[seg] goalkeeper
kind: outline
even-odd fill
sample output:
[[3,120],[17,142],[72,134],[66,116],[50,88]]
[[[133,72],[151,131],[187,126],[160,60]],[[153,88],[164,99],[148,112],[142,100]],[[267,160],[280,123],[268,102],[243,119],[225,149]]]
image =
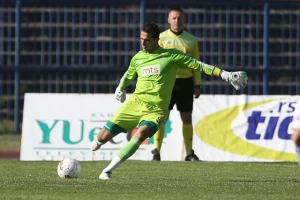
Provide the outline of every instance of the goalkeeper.
[[228,72],[207,64],[201,62],[175,49],[163,49],[158,44],[160,31],[157,25],[153,23],[146,23],[140,33],[140,39],[143,50],[139,51],[130,61],[130,66],[123,76],[115,93],[116,99],[122,103],[126,100],[125,89],[136,77],[138,77],[135,90],[133,94],[127,101],[106,124],[91,144],[90,149],[95,152],[103,145],[121,132],[126,132],[136,127],[139,127],[131,139],[117,154],[106,168],[99,174],[99,179],[104,180],[110,180],[113,170],[125,161],[138,150],[141,143],[146,139],[153,136],[156,131],[163,125],[168,117],[171,94],[176,77],[177,68],[181,67],[186,68],[196,69],[205,74],[212,76],[219,76],[224,80],[231,83],[237,90],[247,85],[247,76],[246,72]]

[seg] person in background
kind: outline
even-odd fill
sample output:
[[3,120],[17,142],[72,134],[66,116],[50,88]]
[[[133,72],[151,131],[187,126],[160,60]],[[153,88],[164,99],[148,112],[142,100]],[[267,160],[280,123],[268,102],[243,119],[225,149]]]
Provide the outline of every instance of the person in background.
[[169,114],[169,106],[172,90],[175,83],[177,68],[189,68],[198,70],[203,73],[212,76],[218,76],[230,83],[238,90],[242,87],[246,87],[248,79],[246,72],[241,71],[233,72],[228,72],[194,59],[187,54],[175,49],[163,49],[158,44],[160,30],[155,23],[146,23],[140,33],[140,38],[142,50],[135,54],[131,60],[129,67],[121,79],[119,84],[115,92],[116,99],[123,103],[126,99],[126,95],[125,88],[138,76],[134,93],[127,101],[103,127],[100,131],[95,139],[91,142],[90,147],[91,151],[96,151],[103,145],[117,135],[122,132],[126,133],[136,127],[139,127],[130,140],[117,154],[111,161],[107,167],[103,169],[99,176],[99,180],[107,180],[111,179],[112,172],[121,164],[136,152],[143,141],[148,138],[152,137],[157,130],[164,124]]
[[297,105],[294,112],[293,119],[290,126],[293,130],[292,139],[296,147],[296,152],[298,159],[298,164],[300,168],[300,101],[298,101]]
[[[174,87],[172,93],[169,109],[171,111],[176,103],[177,110],[179,111],[182,122],[182,134],[183,136],[186,154],[185,161],[199,161],[199,159],[192,149],[193,139],[192,110],[193,112],[193,99],[199,97],[201,93],[201,83],[202,85],[201,72],[198,70],[185,68],[177,69],[176,79]],[[160,46],[167,49],[174,48],[188,54],[192,57],[198,60],[200,59],[200,54],[199,52],[197,39],[191,34],[184,30],[185,22],[185,16],[184,11],[180,8],[171,8],[169,12],[168,18],[169,28],[160,34],[160,38],[159,43]],[[161,159],[160,152],[163,141],[165,129],[165,126],[161,126],[161,127],[154,136],[154,150],[152,150],[153,158],[154,161],[160,161]]]

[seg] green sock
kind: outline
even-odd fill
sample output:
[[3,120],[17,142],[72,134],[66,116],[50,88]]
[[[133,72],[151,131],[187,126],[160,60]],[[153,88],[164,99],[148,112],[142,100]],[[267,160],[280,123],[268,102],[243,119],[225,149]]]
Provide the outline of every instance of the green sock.
[[127,159],[135,153],[139,147],[141,143],[141,141],[139,141],[134,135],[129,142],[118,152],[117,156],[123,161],[127,160]]

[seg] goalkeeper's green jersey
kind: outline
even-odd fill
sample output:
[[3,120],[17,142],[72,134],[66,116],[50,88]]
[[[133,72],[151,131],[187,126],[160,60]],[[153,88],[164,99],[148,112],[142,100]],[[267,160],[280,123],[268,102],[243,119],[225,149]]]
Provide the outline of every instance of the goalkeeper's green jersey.
[[203,73],[214,76],[219,76],[220,70],[219,68],[203,63],[189,56],[189,55],[175,49],[167,49],[159,48],[151,53],[149,53],[143,50],[139,51],[131,60],[130,65],[128,69],[125,73],[121,80],[119,85],[121,89],[125,89],[137,75],[137,78],[136,88],[133,94],[136,98],[145,103],[153,106],[159,109],[168,109],[171,97],[172,90],[175,82],[177,69],[180,68],[187,68],[196,69]]

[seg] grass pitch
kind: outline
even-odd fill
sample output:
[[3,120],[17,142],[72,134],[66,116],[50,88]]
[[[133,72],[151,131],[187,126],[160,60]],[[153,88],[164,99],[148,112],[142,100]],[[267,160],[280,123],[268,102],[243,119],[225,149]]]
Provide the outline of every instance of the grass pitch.
[[76,179],[60,179],[56,172],[57,162],[43,161],[45,162],[27,162],[0,160],[0,199],[61,200],[90,200],[97,199],[101,200],[108,199],[128,199],[132,200],[151,199],[169,199],[188,200],[192,199],[223,200],[246,200],[250,199],[261,200],[273,200],[278,199],[283,200],[300,199],[300,170],[296,163],[263,163],[221,162],[158,162],[136,161],[127,161],[114,171],[112,179],[108,181],[101,181],[97,179],[100,172],[109,163],[105,161],[80,162],[82,169],[80,177]]

